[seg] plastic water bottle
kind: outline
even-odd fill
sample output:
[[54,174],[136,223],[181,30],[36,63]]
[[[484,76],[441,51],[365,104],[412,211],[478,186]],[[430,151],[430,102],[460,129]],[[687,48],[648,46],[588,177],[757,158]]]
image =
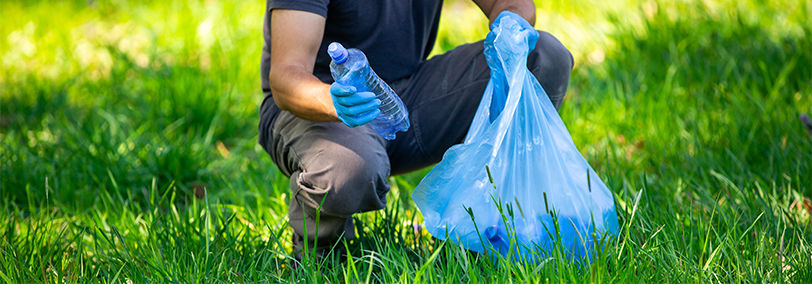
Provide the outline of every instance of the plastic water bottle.
[[374,120],[369,123],[372,128],[387,140],[393,140],[396,136],[396,132],[408,130],[409,126],[408,112],[405,106],[401,100],[388,84],[381,79],[377,75],[371,68],[366,57],[362,51],[353,48],[349,49],[345,49],[341,44],[334,42],[328,46],[328,53],[332,59],[330,66],[331,74],[334,80],[339,83],[355,87],[358,92],[366,91],[374,93],[381,102],[379,109],[381,114]]

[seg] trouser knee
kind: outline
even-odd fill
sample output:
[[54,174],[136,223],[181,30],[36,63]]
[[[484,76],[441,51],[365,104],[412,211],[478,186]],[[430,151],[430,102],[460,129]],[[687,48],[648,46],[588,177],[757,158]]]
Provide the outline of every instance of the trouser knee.
[[362,212],[380,209],[384,207],[389,186],[387,180],[389,173],[389,166],[386,157],[379,157],[373,153],[357,153],[345,148],[339,149],[328,149],[318,155],[318,161],[313,161],[313,165],[295,176],[294,194],[296,198],[306,206],[316,209],[322,214],[339,217],[349,218],[352,214]]
[[573,57],[569,50],[556,38],[552,35],[543,31],[539,31],[539,39],[534,49],[530,53],[528,59],[528,66],[531,71],[539,81],[555,107],[559,108],[566,94],[570,76],[574,63]]

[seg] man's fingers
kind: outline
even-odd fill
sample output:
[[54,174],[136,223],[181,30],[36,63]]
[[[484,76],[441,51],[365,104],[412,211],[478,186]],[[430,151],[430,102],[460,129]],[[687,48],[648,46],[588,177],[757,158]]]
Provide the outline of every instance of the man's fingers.
[[359,125],[357,124],[356,124],[354,119],[351,117],[347,117],[342,115],[338,115],[339,119],[346,125],[350,127],[355,127]]
[[352,106],[336,105],[336,109],[345,115],[354,116],[370,111],[379,107],[381,102],[376,99],[369,101],[369,102],[357,105]]
[[343,97],[336,97],[338,103],[347,106],[351,106],[358,105],[370,102],[376,98],[375,94],[370,92],[358,92],[354,95]]
[[347,86],[339,83],[332,83],[330,87],[330,93],[336,96],[347,96],[352,95],[356,93],[356,91],[355,87],[351,86]]
[[355,127],[363,125],[368,123],[377,118],[380,114],[380,109],[374,109],[372,110],[355,116],[339,115],[340,120],[350,127]]
[[380,110],[376,108],[371,111],[358,115],[353,118],[355,122],[358,125],[363,125],[370,122],[376,118],[380,115]]
[[377,99],[374,93],[368,92],[358,92],[354,87],[343,85],[339,83],[333,83],[330,87],[330,93],[332,94],[335,108],[340,120],[350,127],[356,127],[368,123],[376,118],[380,113],[379,109],[381,101]]

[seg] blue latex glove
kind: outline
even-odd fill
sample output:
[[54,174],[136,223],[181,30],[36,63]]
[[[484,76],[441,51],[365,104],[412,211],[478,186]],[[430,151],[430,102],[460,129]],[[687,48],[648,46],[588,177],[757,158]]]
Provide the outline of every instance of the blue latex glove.
[[331,85],[329,89],[338,118],[347,125],[351,127],[355,127],[363,125],[375,119],[380,113],[379,109],[381,102],[376,97],[374,93],[368,92],[357,92],[355,87],[341,84],[336,82]]
[[539,34],[537,30],[526,20],[522,17],[515,13],[507,10],[501,12],[490,26],[491,31],[487,34],[485,41],[486,43],[495,41],[496,35],[493,31],[496,26],[500,25],[502,20],[506,18],[510,18],[520,24],[520,28],[519,33],[524,39],[527,44],[527,51],[534,49],[537,42],[539,38]]
[[[487,35],[484,41],[484,52],[488,66],[490,67],[490,80],[494,90],[489,115],[490,121],[494,121],[506,103],[508,89],[506,80],[500,60],[496,58],[495,43],[496,40],[504,41],[509,39],[498,39],[494,30],[502,24],[502,20],[508,18],[518,23],[519,28],[513,36],[520,37],[520,42],[526,43],[524,53],[528,53],[534,49],[539,37],[538,31],[532,26],[524,18],[513,12],[505,10],[501,12],[490,26],[491,31]],[[515,45],[506,44],[510,47]]]
[[[492,71],[499,70],[495,73],[503,73],[501,65],[499,61],[495,56],[496,52],[493,50],[497,40],[502,42],[501,46],[518,47],[523,46],[510,43],[516,41],[525,43],[526,50],[515,50],[518,52],[524,52],[528,53],[534,49],[539,38],[539,34],[537,30],[527,22],[524,18],[513,12],[505,10],[501,12],[490,26],[491,31],[487,35],[484,41],[485,54],[487,62]],[[503,37],[508,34],[514,38],[505,38],[503,39],[497,38],[497,34],[494,30],[501,26],[503,20],[508,18],[519,24],[519,29],[508,33],[504,33]],[[491,75],[495,75],[493,71]]]

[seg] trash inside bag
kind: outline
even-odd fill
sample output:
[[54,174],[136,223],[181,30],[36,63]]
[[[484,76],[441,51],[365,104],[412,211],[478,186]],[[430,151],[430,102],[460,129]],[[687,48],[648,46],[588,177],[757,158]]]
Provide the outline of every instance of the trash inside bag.
[[491,68],[491,77],[464,142],[449,149],[439,164],[419,183],[412,196],[424,218],[425,226],[432,236],[442,240],[447,239],[473,251],[490,253],[495,252],[514,260],[523,259],[533,261],[548,255],[557,241],[570,256],[587,257],[611,235],[617,235],[618,222],[612,194],[576,148],[565,126],[541,85],[527,68],[528,47],[523,37],[518,35],[521,26],[513,19],[506,18],[494,24],[495,39],[486,43],[485,55]]

